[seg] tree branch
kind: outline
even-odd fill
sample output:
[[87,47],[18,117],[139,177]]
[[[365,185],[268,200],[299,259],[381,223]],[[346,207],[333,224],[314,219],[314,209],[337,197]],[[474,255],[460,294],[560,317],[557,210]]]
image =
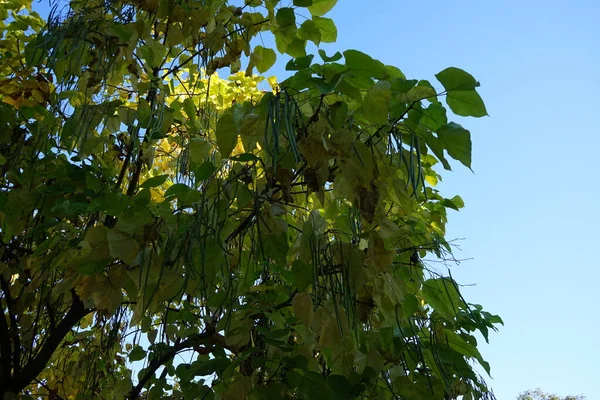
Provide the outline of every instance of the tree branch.
[[[12,356],[11,351],[11,346],[10,335],[8,325],[4,311],[3,314],[0,318],[0,382],[7,382],[10,380],[11,372],[11,360]],[[4,392],[3,391],[1,385],[0,387],[0,393]]]
[[8,381],[7,387],[8,391],[18,394],[27,387],[44,369],[47,365],[51,357],[64,338],[79,321],[92,310],[85,308],[83,302],[72,289],[72,303],[71,307],[65,316],[58,324],[55,329],[48,337],[35,357],[27,363],[19,375],[14,377]]
[[214,329],[207,329],[205,332],[191,336],[185,340],[175,344],[166,352],[160,357],[152,359],[148,367],[148,370],[126,397],[129,400],[134,400],[138,399],[141,392],[148,382],[155,374],[156,370],[171,360],[178,353],[183,350],[202,344],[207,344],[207,342],[215,342],[218,336],[215,332]]
[[[13,301],[8,284],[3,278],[0,278],[0,283],[7,305],[8,317],[10,324],[8,340],[9,344],[8,355],[11,351],[10,345],[11,337],[13,338],[12,348],[13,368],[15,374],[19,372],[20,368],[21,352],[21,344],[18,332],[18,326],[16,317],[11,311]],[[8,374],[10,374],[10,365]]]

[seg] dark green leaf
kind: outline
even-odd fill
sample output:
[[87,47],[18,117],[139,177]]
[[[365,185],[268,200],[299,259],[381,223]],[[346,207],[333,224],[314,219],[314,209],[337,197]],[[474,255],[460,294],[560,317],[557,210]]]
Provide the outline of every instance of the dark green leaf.
[[289,7],[282,7],[277,11],[276,18],[277,23],[280,28],[284,28],[292,26],[295,26],[296,22],[294,9]]
[[110,26],[110,30],[113,35],[117,36],[120,40],[124,42],[128,42],[132,37],[136,30],[132,27],[121,24],[115,23],[114,25]]
[[446,101],[451,110],[456,114],[462,116],[482,117],[488,115],[485,105],[481,97],[474,89],[470,91],[449,91],[446,96]]
[[245,162],[257,161],[261,159],[260,158],[253,154],[249,153],[245,153],[230,157],[230,159],[234,161]]
[[293,0],[293,2],[294,6],[301,7],[308,7],[312,5],[313,4],[313,0]]
[[416,80],[407,80],[404,78],[397,78],[392,81],[392,83],[391,88],[394,95],[405,93],[406,93],[416,85],[418,81]]
[[472,75],[461,69],[453,67],[450,67],[435,75],[436,77],[444,87],[447,91],[456,90],[465,90],[470,91],[475,89],[479,84]]
[[296,287],[298,291],[302,291],[306,289],[310,285],[313,283],[314,275],[314,271],[312,267],[300,260],[295,260],[292,264],[292,272],[295,278]]
[[307,56],[296,58],[289,61],[286,66],[286,70],[296,71],[310,67],[312,60],[314,56],[312,55],[307,55]]
[[453,321],[455,318],[458,312],[460,300],[460,296],[455,283],[451,280],[447,278],[439,278],[435,279],[429,279],[423,283],[422,292],[423,299],[436,311],[443,317],[449,321]]
[[139,361],[145,358],[146,356],[146,352],[141,346],[137,345],[130,351],[129,356],[129,361],[132,362]]
[[300,388],[303,393],[308,396],[309,399],[313,400],[329,400],[333,397],[333,393],[332,393],[327,381],[321,374],[314,372],[307,372],[303,378],[301,382]]
[[437,130],[438,137],[442,142],[449,155],[456,160],[460,161],[464,165],[469,168],[471,168],[471,143],[470,132],[458,124],[452,122],[443,126]]
[[341,53],[340,52],[336,52],[333,56],[329,57],[324,50],[320,49],[318,50],[319,54],[323,60],[323,61],[328,62],[334,62],[339,60],[343,57]]
[[343,53],[345,58],[347,67],[354,72],[360,73],[364,75],[378,79],[385,79],[387,76],[387,72],[383,63],[374,59],[366,54],[356,50],[348,50]]
[[180,200],[186,203],[190,203],[199,199],[201,195],[201,193],[188,187],[187,185],[180,183],[172,185],[165,193],[164,196],[166,198],[171,196],[175,196]]
[[215,165],[211,162],[210,161],[206,161],[197,168],[194,171],[194,178],[195,176],[197,182],[205,180],[209,178],[217,169]]
[[150,188],[159,186],[166,182],[166,181],[169,177],[169,175],[162,175],[158,176],[152,177],[143,182],[140,186],[140,188]]
[[484,360],[479,351],[475,346],[471,344],[464,340],[461,336],[454,332],[448,329],[444,329],[445,338],[444,339],[446,344],[451,348],[457,352],[465,356],[470,357],[477,359],[484,368],[489,375],[490,373],[490,367],[488,363]]
[[443,126],[447,124],[446,110],[440,103],[434,103],[429,105],[426,109],[422,110],[422,115],[419,123],[423,126],[429,130],[434,132]]

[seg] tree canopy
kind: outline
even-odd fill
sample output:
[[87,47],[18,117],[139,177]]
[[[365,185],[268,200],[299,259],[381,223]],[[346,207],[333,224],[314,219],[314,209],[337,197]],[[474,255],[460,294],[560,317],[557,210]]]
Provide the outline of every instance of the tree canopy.
[[[0,3],[0,300],[0,397],[71,399],[368,399],[494,399],[476,365],[491,372],[477,347],[476,334],[485,339],[503,320],[466,300],[445,265],[453,260],[451,243],[444,238],[448,211],[464,207],[460,196],[446,197],[436,189],[440,167],[451,170],[450,158],[471,169],[471,132],[449,118],[488,115],[474,77],[454,66],[437,73],[437,83],[407,77],[399,70],[354,49],[328,54],[318,46],[337,40],[335,22],[326,16],[337,0],[249,0],[238,5],[224,0],[97,0],[56,3],[46,21],[33,11],[29,0],[8,0]],[[278,57],[286,57],[289,77],[280,81],[266,75]],[[275,50],[261,41],[267,34],[274,38]]]
[[520,393],[517,400],[584,400],[587,398],[582,395],[574,395],[576,396],[571,395],[562,397],[557,395],[544,392],[538,388],[534,390],[530,390]]

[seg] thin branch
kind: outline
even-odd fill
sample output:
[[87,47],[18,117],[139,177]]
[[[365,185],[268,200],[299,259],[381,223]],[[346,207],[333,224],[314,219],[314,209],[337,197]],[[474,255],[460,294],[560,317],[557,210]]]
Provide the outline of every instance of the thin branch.
[[72,292],[72,303],[71,307],[65,316],[56,327],[56,328],[48,337],[35,357],[27,363],[19,375],[12,378],[6,386],[8,390],[14,393],[19,393],[27,387],[46,367],[51,357],[64,338],[78,323],[84,316],[93,311],[92,309],[86,309],[83,303],[73,289]]
[[139,398],[140,393],[159,368],[174,358],[176,354],[183,350],[191,348],[198,345],[204,345],[214,340],[218,335],[214,331],[214,329],[207,329],[205,332],[189,337],[185,340],[170,347],[170,349],[161,356],[151,360],[146,373],[140,379],[138,383],[129,393],[125,398],[129,400],[134,400]]
[[18,333],[18,329],[17,320],[15,316],[11,311],[13,303],[12,297],[10,293],[10,289],[6,281],[2,278],[0,278],[0,283],[7,305],[8,316],[9,318],[11,330],[12,335],[8,334],[10,339],[11,335],[13,338],[12,359],[13,357],[12,366],[15,374],[20,371],[21,353],[21,344],[20,339]]
[[[11,372],[11,346],[10,335],[7,320],[6,322],[6,317],[3,312],[3,314],[0,318],[0,382],[7,382],[10,380]],[[4,392],[3,391],[1,385],[0,387],[0,393]]]

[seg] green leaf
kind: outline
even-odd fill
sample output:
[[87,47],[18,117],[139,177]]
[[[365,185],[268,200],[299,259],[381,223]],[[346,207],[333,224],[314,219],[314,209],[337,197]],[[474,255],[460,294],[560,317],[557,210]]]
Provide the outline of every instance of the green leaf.
[[444,398],[444,389],[441,383],[433,377],[425,377],[417,375],[417,379],[414,380],[407,376],[401,376],[394,380],[393,384],[398,394],[402,400],[420,400],[439,399]]
[[223,395],[223,399],[232,400],[240,400],[247,399],[249,393],[252,389],[253,385],[252,378],[243,376],[239,377],[229,384],[227,391]]
[[164,197],[167,198],[171,196],[175,196],[181,201],[185,203],[191,203],[198,200],[201,196],[200,192],[192,189],[185,184],[181,183],[177,183],[169,187],[169,189],[165,192]]
[[109,31],[111,35],[117,36],[120,40],[124,42],[128,42],[133,36],[136,30],[132,26],[121,24],[115,23],[114,25],[110,26]]
[[295,37],[287,44],[286,48],[285,53],[295,58],[301,58],[306,56],[306,41]]
[[462,91],[449,91],[446,96],[446,101],[451,110],[456,114],[460,116],[465,116],[482,117],[488,115],[485,105],[481,97],[475,90],[467,91]]
[[105,268],[106,265],[105,262],[87,262],[83,261],[76,264],[76,271],[84,275],[93,275],[102,272]]
[[205,159],[209,157],[212,147],[210,143],[204,139],[196,137],[191,139],[189,144],[190,156],[191,161],[195,164],[198,165],[202,164],[205,160]]
[[107,237],[110,255],[115,258],[123,260],[126,263],[132,263],[140,251],[140,245],[130,234],[114,229],[107,230]]
[[300,291],[302,291],[308,287],[313,282],[314,276],[314,272],[313,268],[305,263],[301,260],[295,260],[292,264],[292,271],[296,287]]
[[313,19],[314,23],[319,29],[321,34],[320,36],[320,40],[325,43],[334,43],[337,39],[337,28],[333,20],[329,18],[323,18],[314,16]]
[[312,60],[314,56],[312,55],[308,55],[306,56],[300,57],[293,59],[288,62],[286,66],[286,70],[295,71],[303,69],[310,67]]
[[217,168],[212,162],[208,161],[205,161],[207,162],[202,163],[198,168],[194,169],[194,176],[198,185],[199,181],[203,181],[209,178],[217,169]]
[[465,71],[461,69],[453,67],[450,67],[435,75],[436,77],[444,87],[447,91],[458,90],[464,90],[468,91],[475,90],[475,88],[479,86],[479,84],[474,77]]
[[294,6],[301,7],[308,7],[312,5],[313,4],[313,0],[293,0],[293,2]]
[[446,101],[448,105],[455,114],[462,116],[467,116],[482,117],[487,115],[487,111],[483,101],[475,89],[479,84],[473,76],[463,70],[454,67],[450,67],[436,74],[436,78],[441,82],[447,92],[447,96]]
[[308,7],[311,14],[318,17],[325,14],[333,8],[336,4],[338,0],[313,0],[312,5]]
[[484,368],[489,376],[490,372],[490,367],[488,363],[484,360],[479,351],[476,347],[469,343],[464,340],[461,336],[454,332],[448,329],[444,329],[443,331],[446,336],[445,343],[454,350],[459,353],[465,356],[470,357],[477,359]]
[[343,53],[345,58],[347,67],[354,72],[378,79],[385,79],[387,76],[387,71],[383,63],[374,59],[366,54],[356,50],[348,50]]
[[295,26],[296,22],[294,9],[289,7],[281,7],[277,12],[276,17],[276,21],[279,27],[282,28],[291,27]]
[[413,294],[407,293],[404,298],[404,302],[402,306],[403,307],[403,311],[406,316],[411,316],[419,309],[419,305],[418,300]]
[[397,78],[392,81],[392,92],[395,94],[401,94],[406,93],[418,83],[418,81],[416,80],[406,80],[405,78],[399,77],[401,78]]
[[368,90],[363,103],[363,110],[364,114],[372,123],[380,125],[385,125],[389,123],[388,115],[391,99],[391,92],[390,83],[386,81],[378,81],[372,88]]
[[146,352],[141,346],[137,345],[130,351],[129,356],[129,361],[132,362],[139,361],[145,358],[146,356]]
[[398,100],[404,103],[411,103],[416,102],[427,99],[434,98],[436,97],[436,92],[431,88],[424,86],[416,86],[412,88],[406,93],[402,93],[398,95]]
[[422,115],[419,123],[423,126],[431,131],[436,131],[442,126],[447,124],[446,110],[441,104],[437,103],[433,103],[428,106],[427,109],[422,110]]
[[187,97],[183,102],[183,108],[188,117],[192,122],[196,120],[196,110],[194,102],[192,98],[191,97]]
[[166,181],[169,177],[169,175],[162,175],[158,176],[152,177],[143,182],[140,186],[140,188],[150,188],[159,186],[166,182]]
[[300,389],[302,393],[312,400],[328,400],[332,399],[333,395],[329,386],[326,379],[320,374],[315,372],[307,372],[303,378],[300,384]]
[[435,279],[429,279],[423,283],[422,292],[423,299],[436,311],[443,317],[449,321],[453,321],[455,319],[459,309],[460,300],[460,296],[455,283],[451,280],[447,278],[439,278]]
[[318,52],[320,56],[323,60],[325,62],[334,62],[339,60],[343,57],[341,53],[340,52],[336,52],[333,56],[329,57],[324,50],[320,49],[319,48]]
[[238,135],[238,130],[234,120],[233,112],[229,109],[218,120],[216,128],[216,137],[217,145],[222,157],[227,158],[231,153],[235,147]]
[[443,141],[439,138],[435,137],[431,132],[425,132],[424,134],[427,146],[433,151],[438,160],[440,160],[444,168],[445,169],[450,171],[451,167],[448,161],[445,157],[444,152],[444,145]]
[[292,306],[294,313],[299,320],[306,326],[310,326],[313,316],[313,305],[311,297],[307,291],[304,291],[295,295],[292,301]]
[[469,168],[471,168],[471,150],[472,146],[471,143],[470,132],[458,124],[452,122],[443,126],[437,130],[438,137],[442,142],[444,147],[450,156],[456,160],[460,161],[464,165]]
[[245,153],[230,157],[231,160],[241,162],[246,162],[257,161],[261,159],[255,155],[251,153]]
[[47,54],[45,50],[45,46],[44,42],[48,41],[48,37],[45,35],[38,35],[25,46],[25,60],[28,66],[34,66],[41,62]]
[[276,60],[276,54],[274,50],[267,48],[262,47],[264,46],[257,45],[254,49],[251,56],[251,63],[257,68],[258,72],[262,74],[268,70],[272,67]]
[[431,89],[432,92],[436,94],[434,97],[430,97],[426,99],[429,101],[429,102],[439,104],[439,100],[437,94],[437,92],[433,86],[429,81],[425,80],[421,80],[418,82],[418,86],[422,87],[426,87],[430,89]]
[[319,26],[312,20],[305,20],[302,24],[298,30],[297,34],[299,38],[305,40],[309,40],[318,45],[320,44],[322,35],[320,26]]
[[461,336],[454,332],[448,329],[444,329],[445,338],[443,338],[444,342],[450,346],[453,349],[463,355],[470,357],[476,358],[480,357],[480,353],[475,347],[464,340]]

